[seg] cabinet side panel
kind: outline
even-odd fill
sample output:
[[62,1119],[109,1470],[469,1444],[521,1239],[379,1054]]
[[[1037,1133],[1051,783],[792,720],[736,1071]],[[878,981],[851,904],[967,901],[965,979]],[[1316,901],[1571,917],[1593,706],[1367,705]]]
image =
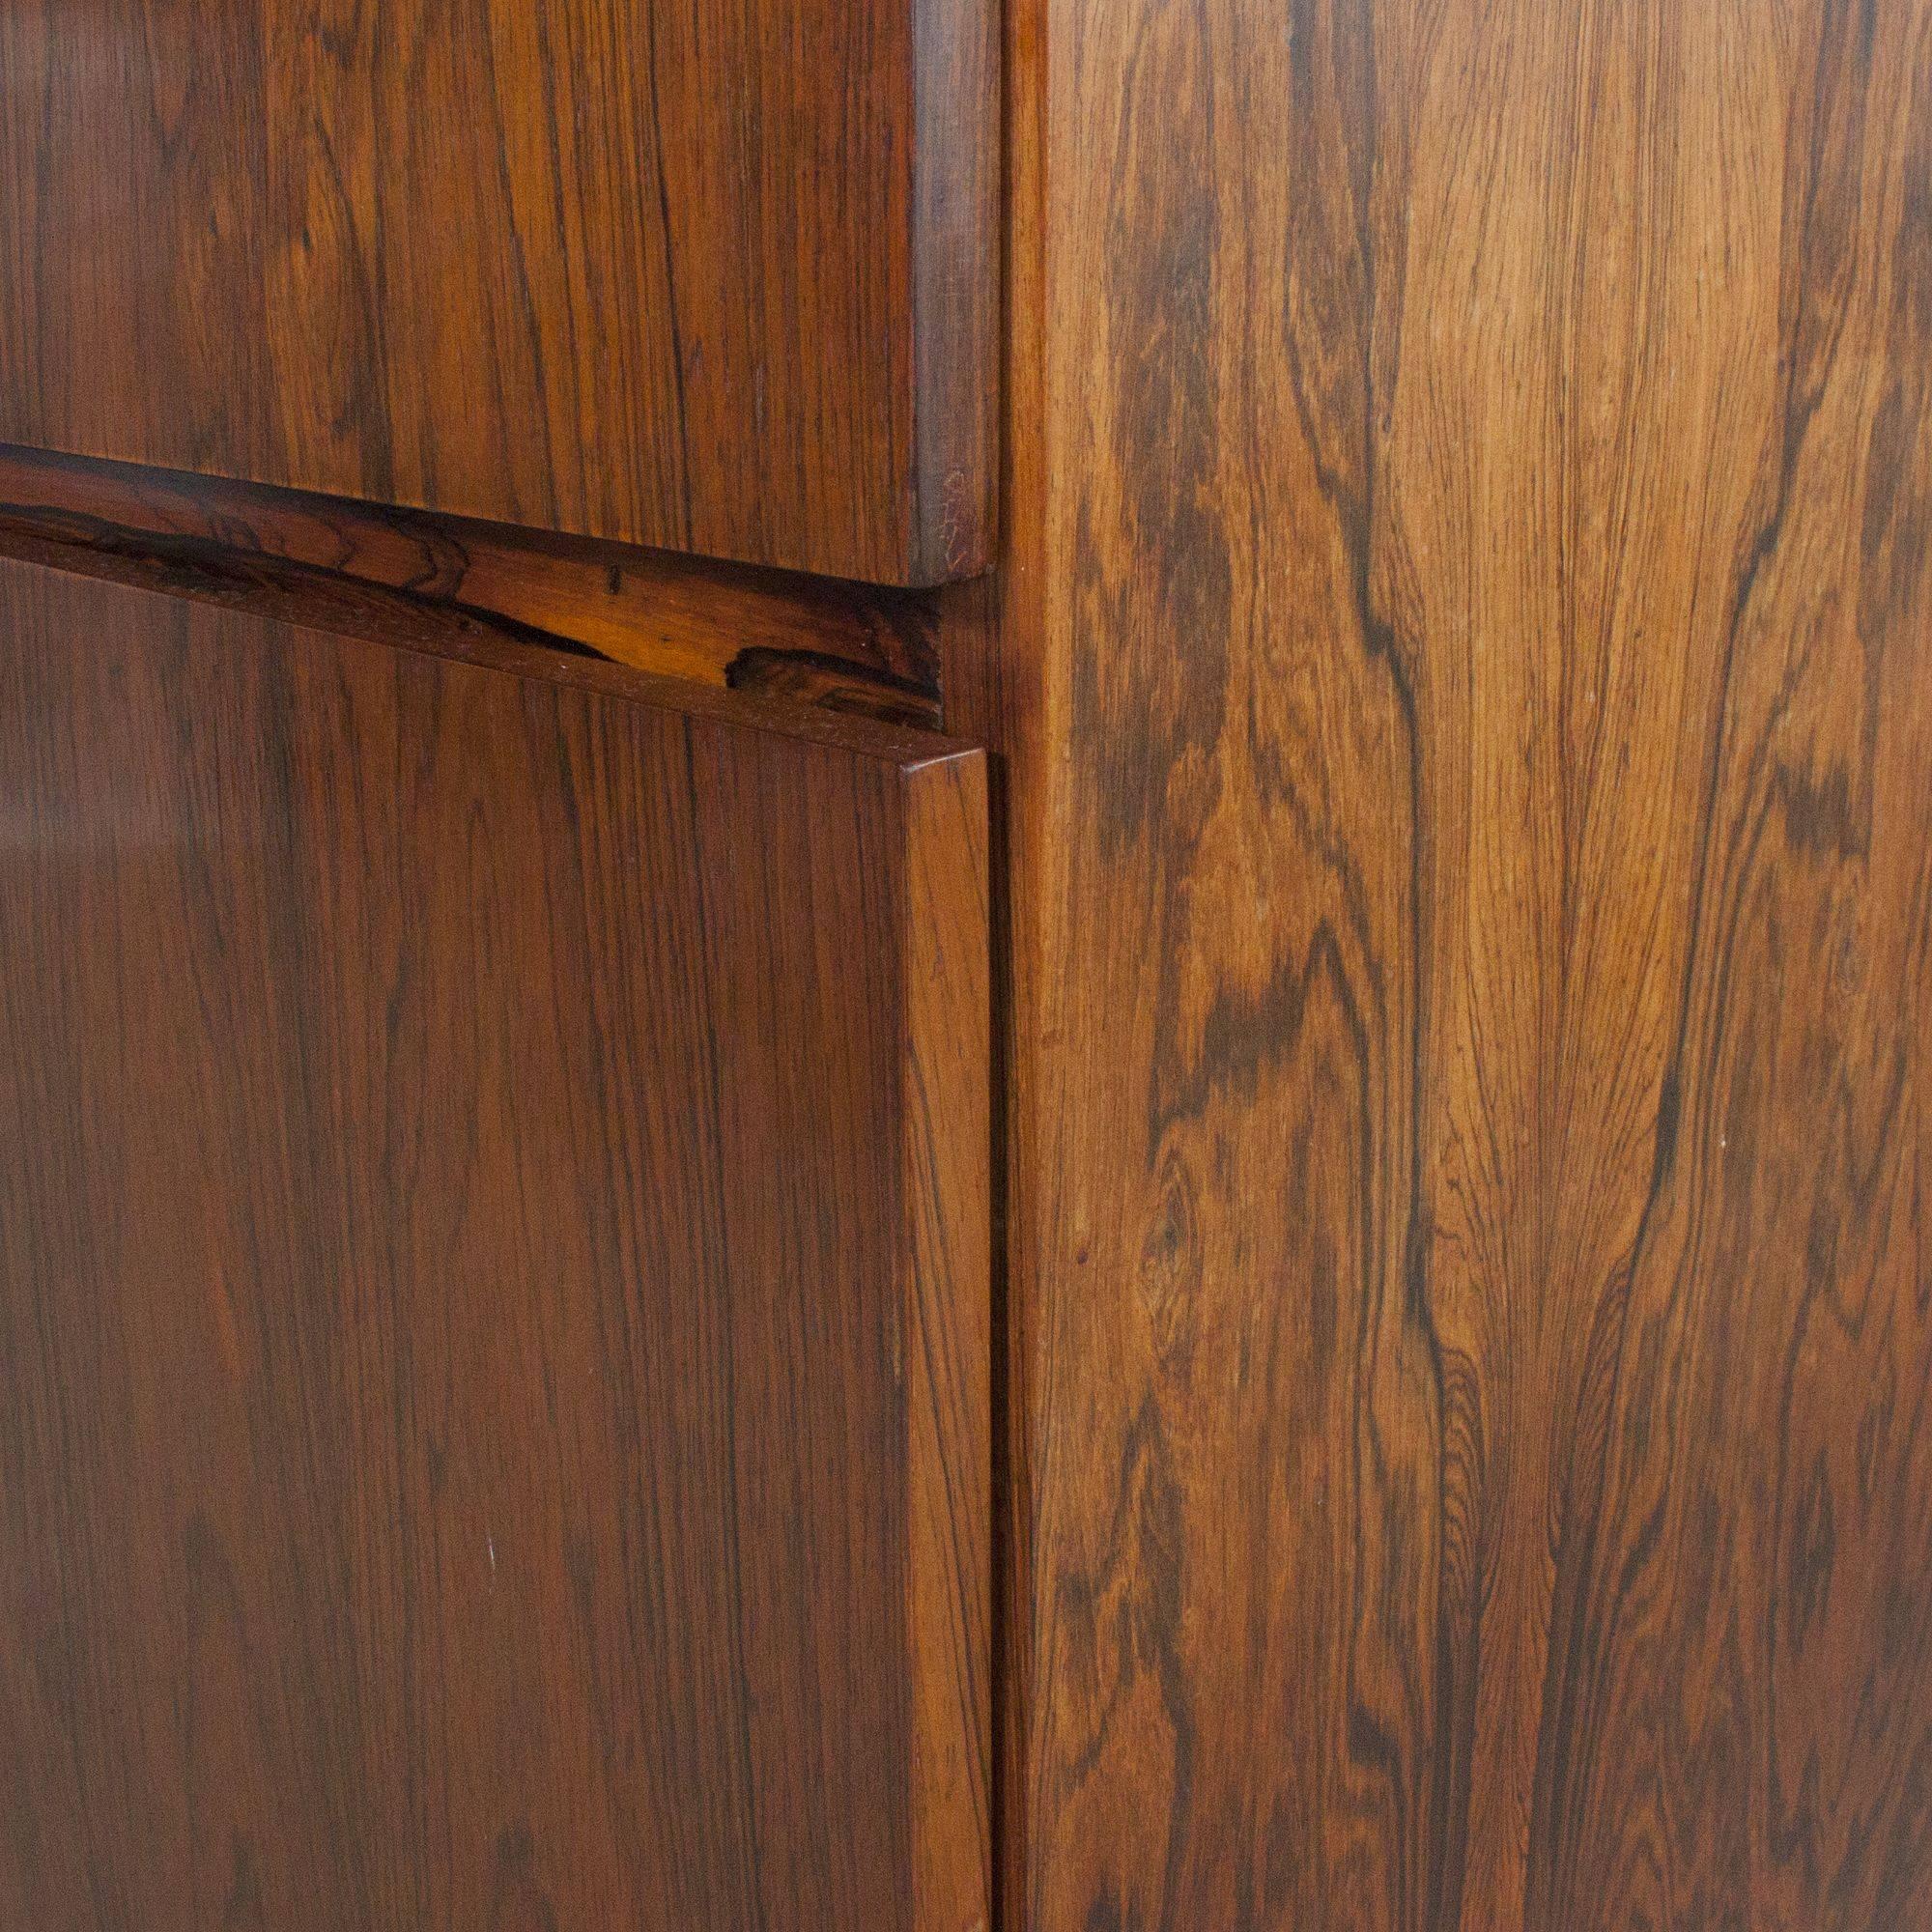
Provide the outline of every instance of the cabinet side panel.
[[997,599],[960,599],[948,716],[994,740],[1011,831],[1010,1221],[1023,1577],[1010,1910],[1027,1932],[1209,1927],[1527,1932],[1932,1924],[1932,6],[1725,0],[1015,1],[1007,11],[1011,98],[1011,477]]

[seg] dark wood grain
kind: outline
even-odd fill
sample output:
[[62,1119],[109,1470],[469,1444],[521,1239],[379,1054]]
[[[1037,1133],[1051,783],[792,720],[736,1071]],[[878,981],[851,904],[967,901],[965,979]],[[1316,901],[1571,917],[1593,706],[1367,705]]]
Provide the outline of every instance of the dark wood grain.
[[1008,1922],[1038,1932],[1921,1928],[1932,1919],[1932,11],[1919,0],[1789,3],[1018,0],[1009,11],[1010,471],[1000,583],[952,598],[949,716],[1005,753],[1010,890],[1009,1171],[1014,1484]]
[[838,721],[838,743],[630,700],[592,664],[582,686],[350,641],[77,577],[0,563],[0,1921],[10,1926],[900,1927],[960,1932],[983,1925],[988,1840],[985,824],[979,755]]
[[926,583],[980,568],[990,545],[996,114],[989,0],[757,0],[670,8],[645,1],[244,0],[212,14],[179,0],[25,1],[0,10],[0,440],[846,577]]
[[219,479],[0,445],[0,554],[204,599],[255,613],[410,644],[447,639],[582,649],[667,677],[929,729],[942,723],[930,594],[700,561],[680,555]]

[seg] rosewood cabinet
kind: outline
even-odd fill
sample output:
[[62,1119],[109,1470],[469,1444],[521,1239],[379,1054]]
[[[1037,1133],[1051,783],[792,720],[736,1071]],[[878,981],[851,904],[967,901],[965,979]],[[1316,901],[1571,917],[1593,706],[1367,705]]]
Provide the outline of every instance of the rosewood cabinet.
[[15,563],[0,564],[0,1547],[5,1547],[0,1918],[10,1925],[858,1925],[959,1931],[985,1910],[989,1696],[985,799],[979,753],[866,726],[797,730],[691,706],[621,670],[431,658]]
[[1920,1932],[1932,1927],[1932,0],[22,0],[0,7],[0,1932]]

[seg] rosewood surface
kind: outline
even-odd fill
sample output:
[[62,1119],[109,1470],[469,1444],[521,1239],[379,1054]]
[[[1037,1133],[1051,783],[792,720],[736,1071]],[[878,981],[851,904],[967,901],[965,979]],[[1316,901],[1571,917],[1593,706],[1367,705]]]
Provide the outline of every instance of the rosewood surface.
[[1009,1923],[1035,1932],[1330,1927],[1369,1932],[1893,1929],[1932,1923],[1932,11],[1923,2],[1544,0],[1013,0],[1008,15],[1011,454],[999,584],[953,597],[949,716],[1004,753],[1009,885],[1009,1155],[1014,1453],[1007,1849]]
[[213,8],[173,0],[22,0],[0,10],[0,440],[854,578],[922,583],[973,572],[991,537],[997,110],[990,0],[745,0],[677,7],[634,0],[238,0]]

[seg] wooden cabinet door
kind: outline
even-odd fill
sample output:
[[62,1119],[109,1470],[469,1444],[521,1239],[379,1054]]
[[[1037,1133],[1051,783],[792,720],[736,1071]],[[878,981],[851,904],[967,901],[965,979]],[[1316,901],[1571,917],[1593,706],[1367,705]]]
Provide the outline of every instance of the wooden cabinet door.
[[386,649],[13,563],[0,564],[0,1922],[10,1926],[909,1928],[962,1932],[982,1922],[987,1851],[987,1178],[984,805],[978,754],[854,726],[812,739],[663,704],[635,674],[589,665],[552,680]]
[[988,558],[995,316],[996,74],[990,0],[97,0],[82,8],[29,0],[0,8],[0,440],[232,476],[852,578],[922,583],[973,572]]

